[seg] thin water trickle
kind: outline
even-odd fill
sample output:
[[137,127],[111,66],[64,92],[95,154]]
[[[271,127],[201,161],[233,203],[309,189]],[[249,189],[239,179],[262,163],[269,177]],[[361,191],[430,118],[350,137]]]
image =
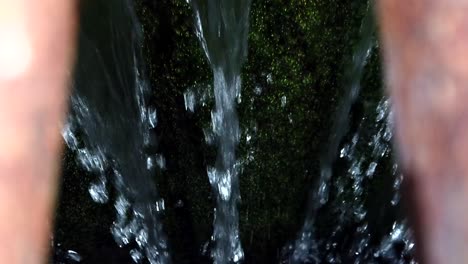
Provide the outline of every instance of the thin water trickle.
[[[111,2],[103,1],[94,1],[88,7],[85,3],[79,38],[79,55],[75,72],[74,89],[71,99],[71,112],[63,132],[63,136],[68,147],[76,153],[78,163],[89,172],[97,176],[95,181],[89,188],[89,192],[94,202],[105,203],[110,200],[110,188],[116,189],[117,197],[114,201],[116,217],[110,230],[119,246],[132,244],[136,247],[129,253],[135,262],[145,259],[150,263],[166,264],[170,262],[167,240],[160,222],[161,214],[165,210],[164,200],[159,198],[153,176],[153,166],[162,168],[166,165],[163,156],[145,152],[145,147],[152,144],[150,137],[151,129],[156,127],[158,122],[156,109],[148,104],[148,96],[149,92],[144,74],[140,50],[142,38],[138,22],[134,13],[131,1],[124,0]],[[98,41],[101,36],[106,36],[106,42]]]
[[[369,6],[368,13],[364,19],[361,28],[361,40],[358,44],[353,57],[353,62],[348,74],[349,85],[338,110],[327,150],[321,162],[321,172],[317,186],[310,191],[306,218],[296,240],[290,245],[284,249],[288,257],[285,263],[321,263],[325,260],[329,263],[379,263],[383,260],[392,263],[415,263],[412,234],[405,221],[395,222],[392,231],[382,239],[379,246],[372,246],[371,242],[373,234],[369,227],[369,213],[367,206],[368,187],[384,158],[390,154],[393,122],[390,107],[390,101],[384,97],[378,104],[374,113],[368,111],[367,115],[376,116],[375,121],[367,118],[362,119],[357,130],[351,138],[350,142],[339,148],[348,132],[348,121],[351,109],[359,94],[361,86],[360,82],[366,64],[372,50],[376,46],[373,34],[374,26],[371,6]],[[327,207],[337,215],[334,220],[334,231],[325,237],[316,235],[316,216],[321,208]],[[400,188],[402,178],[397,169],[393,169],[394,186],[394,196],[390,203],[393,207],[398,205]],[[342,176],[334,176],[334,165],[338,157],[346,164],[347,168]],[[352,233],[347,235],[353,238],[351,242],[346,245],[340,244],[340,236],[351,227]],[[398,244],[403,244],[403,250],[395,250]],[[366,133],[370,130],[373,134],[369,138]],[[363,147],[371,151],[362,152]],[[347,253],[342,251],[346,248],[350,249]],[[333,194],[333,200],[329,197]]]
[[[250,0],[230,0],[210,1],[192,0],[190,2],[194,13],[196,32],[213,72],[213,79],[215,106],[212,112],[212,133],[205,133],[208,143],[213,141],[212,134],[218,146],[218,154],[215,166],[207,169],[210,183],[215,194],[217,204],[214,215],[213,247],[211,254],[215,263],[219,264],[232,262],[236,263],[242,260],[244,255],[239,236],[239,215],[237,207],[240,197],[238,178],[238,162],[236,158],[236,149],[240,139],[239,123],[236,111],[236,101],[240,103],[241,85],[240,70],[247,53],[248,20],[250,7]],[[185,93],[186,109],[193,111],[194,105],[192,93]]]
[[[309,257],[319,254],[315,249],[317,241],[313,236],[314,232],[314,219],[318,209],[329,201],[329,194],[334,162],[338,156],[344,157],[353,151],[349,146],[344,148],[339,152],[339,146],[348,130],[348,120],[350,111],[352,106],[358,97],[361,87],[360,83],[363,71],[371,52],[375,45],[372,11],[372,9],[369,5],[366,17],[364,19],[361,26],[361,39],[356,48],[352,65],[348,73],[349,85],[337,112],[329,143],[321,161],[321,170],[316,189],[312,188],[309,192],[308,206],[306,210],[306,218],[295,244],[293,252],[290,259],[290,263],[310,263]],[[358,135],[353,138],[353,141],[357,141]],[[356,170],[358,164],[354,164],[355,168],[350,170]]]
[[357,45],[352,60],[352,65],[346,74],[349,85],[346,90],[336,115],[329,142],[329,144],[321,162],[321,177],[319,180],[321,188],[319,194],[318,192],[319,199],[312,199],[320,202],[320,204],[315,205],[316,208],[327,202],[328,184],[333,173],[333,164],[337,157],[339,146],[344,137],[348,131],[349,115],[352,106],[356,101],[361,89],[361,78],[365,67],[368,61],[370,55],[375,46],[373,14],[373,8],[369,4],[366,17],[363,20],[361,27],[361,40]]
[[[411,263],[415,264],[414,253],[414,240],[412,232],[404,219],[394,221],[392,229],[375,246],[370,242],[375,239],[375,234],[369,227],[369,215],[371,211],[367,207],[367,193],[372,180],[383,180],[373,178],[380,164],[391,155],[391,133],[393,124],[389,100],[384,97],[378,104],[375,111],[379,121],[374,124],[363,119],[351,141],[344,145],[340,153],[340,158],[344,160],[347,168],[344,175],[334,177],[328,184],[329,191],[335,193],[333,200],[328,200],[326,206],[338,214],[333,225],[335,230],[328,236],[319,238],[314,235],[315,219],[307,218],[303,228],[295,242],[284,250],[290,254],[286,263],[320,263],[325,260],[329,263],[347,263],[351,261],[358,264],[373,263],[392,263],[396,264]],[[392,175],[393,179],[393,198],[389,201],[392,207],[398,206],[400,194],[400,186],[404,178],[393,163]],[[345,234],[353,239],[345,246],[339,236],[352,226],[356,226]],[[368,126],[373,126],[373,133],[369,136],[364,136],[363,132],[369,130]],[[369,151],[358,150],[366,146]],[[349,252],[342,252],[346,247]],[[390,133],[390,136],[385,136],[385,133]]]

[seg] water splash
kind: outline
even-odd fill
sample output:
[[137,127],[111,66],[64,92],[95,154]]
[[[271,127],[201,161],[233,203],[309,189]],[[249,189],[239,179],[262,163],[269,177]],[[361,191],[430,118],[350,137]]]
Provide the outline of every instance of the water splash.
[[[133,244],[137,246],[129,252],[135,263],[145,259],[152,264],[163,264],[170,263],[167,240],[160,222],[161,215],[165,208],[163,200],[159,198],[153,176],[155,171],[153,163],[157,164],[160,168],[164,167],[164,157],[146,151],[151,145],[151,129],[157,125],[157,110],[148,104],[149,87],[144,76],[140,48],[142,41],[141,31],[130,1],[126,0],[109,2],[104,0],[82,5],[88,10],[83,13],[79,44],[79,54],[75,74],[74,89],[71,99],[71,109],[68,121],[63,130],[63,137],[68,147],[77,153],[77,160],[88,172],[97,176],[95,181],[88,189],[93,200],[99,203],[115,200],[116,219],[110,230],[119,246]],[[109,188],[116,189],[116,198],[112,199]],[[105,36],[106,42],[99,41],[101,36]]]
[[[356,48],[353,58],[352,66],[347,74],[350,83],[337,112],[328,147],[321,161],[321,171],[317,186],[317,188],[310,188],[305,221],[299,234],[294,247],[292,248],[294,252],[290,258],[291,263],[310,263],[309,257],[319,254],[313,249],[317,248],[316,241],[314,237],[314,228],[315,216],[319,208],[327,203],[329,199],[329,192],[330,182],[333,172],[333,165],[338,155],[338,149],[340,144],[348,130],[348,120],[350,111],[352,106],[358,97],[361,88],[360,81],[364,68],[375,45],[374,34],[374,24],[372,14],[372,7],[368,6],[367,14],[362,23],[361,28],[361,39]],[[346,155],[350,150],[344,149],[340,152],[340,156]],[[354,145],[357,142],[358,134],[353,139]],[[318,262],[314,260],[312,263]]]
[[[367,189],[377,180],[375,174],[380,164],[391,156],[391,146],[393,119],[389,99],[383,98],[378,104],[375,110],[376,120],[363,118],[357,130],[352,136],[349,142],[340,149],[340,159],[347,164],[343,175],[334,178],[329,183],[329,191],[334,192],[334,200],[327,200],[327,208],[332,208],[335,219],[331,233],[323,238],[318,238],[314,232],[314,219],[306,218],[305,224],[309,228],[303,228],[295,242],[284,248],[284,263],[349,263],[392,263],[396,264],[405,263],[411,263],[415,264],[414,253],[415,244],[412,232],[405,220],[396,220],[390,232],[382,237],[379,244],[375,245],[376,235],[369,227],[369,210],[365,204],[368,197]],[[398,165],[392,164],[393,186],[393,197],[389,202],[392,207],[399,206],[400,188],[404,176],[398,170]],[[342,238],[344,232],[352,241],[344,242]],[[369,136],[365,132],[369,130],[373,133]]]
[[[361,27],[361,39],[356,48],[352,65],[348,73],[348,80],[350,84],[339,107],[326,153],[321,161],[321,172],[317,187],[310,190],[306,218],[296,240],[284,249],[284,263],[350,263],[380,263],[383,259],[389,263],[407,263],[408,259],[414,263],[413,252],[414,243],[411,232],[405,221],[396,222],[390,234],[386,235],[379,246],[372,246],[372,233],[369,229],[368,210],[366,206],[367,189],[375,174],[383,158],[390,155],[393,122],[389,99],[383,98],[378,104],[374,113],[367,113],[371,116],[376,115],[376,120],[370,120],[371,124],[375,124],[373,128],[368,129],[369,120],[365,116],[361,121],[356,132],[352,135],[351,140],[340,149],[339,147],[348,132],[348,120],[352,106],[358,97],[361,87],[360,80],[367,61],[375,45],[372,5],[369,6]],[[331,209],[335,217],[332,232],[325,238],[317,238],[315,227],[317,214],[320,208],[326,207]],[[399,199],[399,190],[402,179],[395,164],[393,169],[394,183],[394,196],[391,202],[391,206],[397,206]],[[345,175],[337,176],[332,178],[335,161],[339,157],[346,162],[347,170],[344,171]],[[347,235],[353,239],[344,246],[342,238],[343,232],[349,233],[350,227],[353,233]],[[393,250],[397,244],[403,244],[405,249],[397,254]],[[374,131],[369,139],[365,131]],[[334,200],[329,199],[333,192]],[[349,252],[342,252],[346,247]],[[363,152],[364,147],[369,150]]]
[[[241,66],[246,56],[247,50],[248,21],[250,6],[250,0],[230,0],[210,1],[190,0],[194,13],[197,36],[213,71],[213,79],[215,107],[211,114],[212,118],[212,133],[218,145],[218,154],[215,166],[208,168],[209,181],[216,196],[217,205],[214,215],[214,229],[212,237],[214,244],[211,254],[216,264],[238,262],[242,260],[244,255],[239,236],[238,216],[237,204],[240,199],[238,176],[238,161],[236,161],[236,148],[240,140],[239,123],[236,111],[236,100],[240,103],[241,81],[240,74]],[[185,95],[186,109],[194,109],[190,94]],[[211,135],[206,138],[211,141]]]
[[361,38],[356,47],[352,60],[352,64],[347,73],[347,83],[350,83],[347,87],[346,93],[343,97],[342,101],[339,105],[329,141],[329,144],[321,162],[321,176],[319,182],[320,186],[318,194],[318,199],[312,199],[321,203],[313,206],[317,208],[324,204],[328,201],[328,184],[333,173],[333,164],[338,155],[338,149],[340,144],[348,130],[349,116],[352,106],[356,101],[361,89],[361,79],[365,67],[372,51],[376,45],[376,41],[374,35],[373,6],[369,4],[366,16],[363,20],[360,32]]

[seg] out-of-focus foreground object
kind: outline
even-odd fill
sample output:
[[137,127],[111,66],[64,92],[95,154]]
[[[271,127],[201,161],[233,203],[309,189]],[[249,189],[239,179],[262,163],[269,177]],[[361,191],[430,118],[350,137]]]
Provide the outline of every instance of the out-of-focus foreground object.
[[468,25],[468,1],[460,0],[412,0],[406,1],[380,0],[378,7],[385,63],[386,78],[390,94],[393,98],[395,113],[398,145],[400,158],[408,183],[408,194],[413,206],[411,211],[418,241],[418,254],[422,263],[468,263],[468,257]]
[[0,0],[0,238],[0,263],[44,263],[50,243],[50,229],[53,217],[53,208],[57,186],[56,178],[59,166],[59,153],[61,148],[60,127],[65,115],[68,82],[73,58],[75,17],[75,1],[51,0],[18,0],[12,1]]

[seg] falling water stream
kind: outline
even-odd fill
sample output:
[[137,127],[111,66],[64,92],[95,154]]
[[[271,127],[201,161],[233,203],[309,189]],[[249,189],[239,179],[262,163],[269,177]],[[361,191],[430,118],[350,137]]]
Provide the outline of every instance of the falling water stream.
[[151,263],[165,264],[170,262],[167,243],[160,221],[160,214],[165,209],[164,201],[159,198],[153,177],[155,164],[161,163],[162,157],[150,151],[152,143],[151,129],[157,125],[156,110],[148,104],[148,89],[143,69],[140,48],[142,41],[141,31],[130,1],[111,1],[103,0],[94,2],[89,9],[83,4],[79,42],[79,58],[75,71],[74,91],[71,100],[71,112],[63,132],[63,136],[69,148],[76,152],[79,163],[88,171],[96,175],[96,179],[88,191],[95,202],[104,203],[110,200],[110,188],[114,187],[117,192],[115,203],[116,218],[111,230],[116,242],[121,246],[132,244],[136,247],[129,252],[136,263],[145,258]]
[[[364,68],[375,45],[375,40],[373,34],[372,8],[368,6],[367,14],[362,23],[360,32],[361,38],[357,45],[353,59],[352,64],[347,73],[348,82],[346,91],[338,108],[328,145],[321,161],[321,173],[317,184],[318,188],[312,188],[309,192],[309,197],[305,220],[295,245],[294,253],[291,257],[291,263],[302,263],[307,259],[318,254],[316,242],[314,236],[314,222],[318,209],[328,201],[330,180],[332,179],[334,161],[336,160],[339,146],[344,137],[347,133],[349,120],[349,115],[353,104],[357,99],[361,89],[361,79]],[[314,260],[318,263],[318,258]]]
[[[130,0],[115,1],[95,0],[92,7],[82,12],[79,40],[79,56],[74,79],[70,114],[63,130],[63,136],[68,147],[76,153],[78,164],[97,177],[88,189],[92,199],[98,203],[114,202],[116,215],[111,231],[118,246],[131,246],[130,254],[135,263],[167,264],[171,262],[167,238],[161,223],[161,216],[165,209],[164,200],[159,197],[154,177],[164,166],[164,156],[154,151],[155,137],[152,133],[158,122],[155,106],[149,103],[150,92],[145,75],[140,48],[142,41],[141,31]],[[415,263],[412,233],[403,217],[394,221],[391,229],[376,243],[370,225],[366,190],[376,178],[376,172],[387,157],[391,156],[392,122],[391,101],[384,96],[375,106],[367,108],[356,129],[350,132],[348,121],[352,107],[358,98],[361,88],[361,78],[368,60],[377,45],[374,35],[374,24],[370,5],[361,27],[361,39],[356,47],[352,62],[347,73],[347,88],[338,109],[328,146],[321,161],[321,172],[317,186],[311,188],[303,226],[299,231],[297,239],[284,247],[282,263]],[[235,156],[240,137],[240,131],[236,108],[241,92],[241,67],[246,58],[251,0],[220,0],[216,1],[190,0],[197,36],[213,73],[213,91],[215,106],[211,113],[211,130],[206,138],[207,143],[217,145],[217,158],[215,164],[207,168],[208,180],[215,198],[211,256],[215,264],[240,263],[245,258],[240,238],[238,205],[240,201],[239,178],[239,162]],[[330,209],[336,217],[329,235],[325,238],[316,236],[317,214],[325,207]],[[399,171],[397,164],[393,164],[393,191],[389,206],[399,206],[399,192],[403,177]],[[192,91],[184,93],[185,108],[193,113],[197,99]],[[341,244],[343,233],[352,230],[351,241],[345,246]],[[77,263],[81,259],[78,253],[69,250],[67,257]],[[338,161],[346,168],[338,171],[333,169]],[[202,102],[209,96],[205,94],[199,98]],[[280,103],[286,104],[286,96]]]
[[[358,98],[361,90],[361,79],[366,65],[373,50],[376,46],[374,35],[373,7],[371,3],[367,8],[367,13],[362,22],[360,33],[361,37],[355,49],[351,66],[348,68],[346,90],[339,105],[329,141],[321,162],[321,173],[316,186],[310,189],[307,209],[303,225],[295,241],[284,249],[286,263],[350,263],[379,263],[383,261],[390,263],[415,263],[414,256],[414,241],[412,235],[404,219],[394,222],[392,229],[377,246],[371,246],[372,234],[368,227],[366,200],[366,191],[369,187],[379,162],[386,157],[391,157],[392,121],[392,114],[390,110],[390,100],[384,97],[377,106],[373,114],[369,109],[360,122],[357,130],[349,142],[339,149],[348,133],[350,113],[353,105]],[[323,239],[316,238],[316,219],[320,209],[325,208],[332,208],[337,217],[333,230],[329,236]],[[393,163],[394,191],[393,197],[390,202],[392,206],[399,206],[400,188],[403,178],[402,174],[398,171],[398,165]],[[353,241],[348,247],[349,252],[344,252],[342,236],[348,226],[356,226],[353,230]],[[333,177],[335,164],[338,158],[343,159],[347,169],[344,174]],[[330,201],[331,192],[335,194],[335,199]],[[395,250],[396,245],[402,245],[403,249]],[[374,133],[370,137],[362,131]],[[369,118],[375,115],[375,121]],[[368,148],[364,153],[362,148]],[[351,191],[352,199],[348,197]]]
[[239,236],[239,216],[237,205],[240,200],[238,173],[238,163],[236,159],[236,148],[240,139],[239,123],[236,111],[236,99],[240,97],[241,89],[241,80],[240,73],[242,64],[247,54],[248,21],[250,6],[250,0],[226,0],[214,1],[190,0],[193,9],[197,34],[203,49],[213,71],[213,83],[215,102],[215,108],[212,112],[212,128],[218,148],[218,154],[215,167],[208,167],[208,173],[209,181],[216,196],[216,206],[214,216],[214,227],[212,239],[215,245],[211,252],[214,263],[221,264],[241,261],[244,255]]
[[[335,218],[329,234],[325,237],[319,238],[315,236],[315,219],[311,219],[309,214],[306,218],[306,225],[301,230],[296,241],[289,245],[284,249],[286,256],[284,263],[357,263],[361,264],[374,263],[416,263],[414,256],[415,245],[413,235],[404,218],[397,218],[388,233],[379,238],[371,224],[372,219],[370,210],[367,205],[369,197],[368,191],[371,185],[382,179],[378,179],[376,175],[379,168],[391,154],[392,150],[391,144],[393,124],[390,99],[383,97],[374,109],[369,109],[366,116],[361,119],[357,129],[352,134],[349,141],[344,143],[338,153],[338,159],[345,165],[341,175],[328,179],[328,191],[333,193],[333,199],[329,199],[323,206],[331,210]],[[400,202],[400,189],[404,176],[399,172],[397,163],[392,163],[393,190],[391,197],[384,206],[396,208]],[[343,237],[349,237],[353,240],[347,242]]]

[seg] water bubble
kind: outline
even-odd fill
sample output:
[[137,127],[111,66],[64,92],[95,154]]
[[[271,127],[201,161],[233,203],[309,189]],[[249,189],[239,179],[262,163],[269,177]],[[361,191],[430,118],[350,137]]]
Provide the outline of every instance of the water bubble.
[[100,179],[96,182],[92,184],[91,185],[88,190],[90,195],[94,202],[103,204],[107,202],[109,198],[107,191],[106,184],[106,180],[104,177],[100,177]]

